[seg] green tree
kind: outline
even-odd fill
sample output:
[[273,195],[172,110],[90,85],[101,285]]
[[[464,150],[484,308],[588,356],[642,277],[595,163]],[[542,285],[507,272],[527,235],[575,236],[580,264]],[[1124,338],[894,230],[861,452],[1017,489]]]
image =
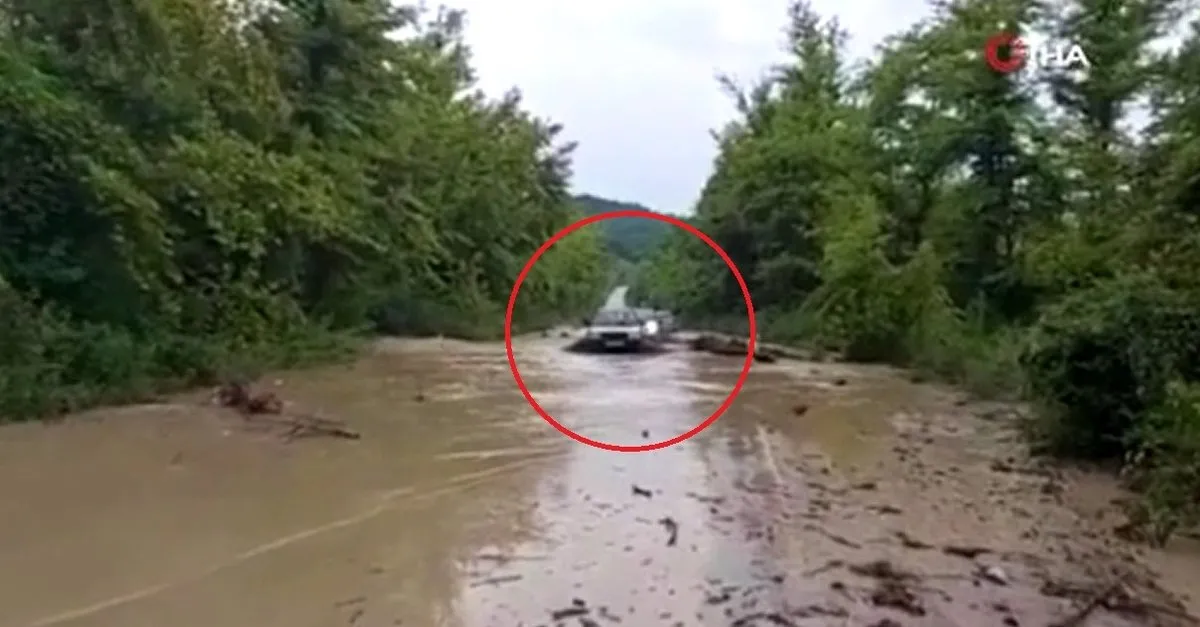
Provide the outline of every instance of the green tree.
[[[14,336],[0,366],[0,416],[22,417],[98,401],[134,398],[163,385],[207,380],[226,370],[282,364],[325,355],[347,334],[371,327],[394,332],[498,336],[512,281],[536,246],[578,216],[567,193],[572,144],[561,140],[561,127],[524,111],[517,91],[490,100],[476,89],[460,11],[431,11],[379,1],[123,0],[53,3],[42,0],[1,0],[0,16],[0,309]],[[517,325],[539,324],[592,307],[609,281],[609,262],[594,236],[564,239],[530,277],[518,310]]]
[[[1159,539],[1200,519],[1193,503],[1200,494],[1195,389],[1200,378],[1200,217],[1198,213],[1200,41],[1195,24],[1179,51],[1152,53],[1152,46],[1182,14],[1176,0],[1139,0],[1130,3],[1078,0],[1063,5],[1029,0],[947,0],[935,3],[932,17],[885,42],[877,56],[859,69],[840,62],[837,27],[823,22],[801,1],[788,11],[793,59],[746,93],[723,81],[738,103],[738,117],[715,135],[720,150],[697,207],[696,220],[746,271],[766,336],[818,344],[857,359],[887,359],[935,372],[985,393],[1027,394],[1041,410],[1033,433],[1050,452],[1099,458],[1120,457],[1146,496],[1137,513]],[[671,237],[640,273],[638,289],[679,307],[694,320],[740,316],[740,298],[730,276],[695,242]],[[984,42],[999,30],[1020,34],[1038,30],[1080,43],[1092,67],[1057,71],[994,72],[981,59]],[[1125,130],[1136,102],[1150,98],[1150,125],[1144,133]]]

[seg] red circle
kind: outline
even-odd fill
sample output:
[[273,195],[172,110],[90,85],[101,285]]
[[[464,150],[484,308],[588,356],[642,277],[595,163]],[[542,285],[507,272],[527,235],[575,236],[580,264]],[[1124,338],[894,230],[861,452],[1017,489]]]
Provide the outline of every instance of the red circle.
[[[741,273],[727,253],[713,240],[694,226],[678,218],[649,211],[629,209],[602,213],[583,218],[560,230],[535,251],[518,276],[511,291],[505,318],[505,345],[510,368],[518,387],[529,404],[544,420],[561,433],[579,442],[604,450],[629,453],[650,451],[665,448],[692,438],[708,427],[730,408],[743,387],[752,366],[756,340],[756,318],[749,290]],[[523,381],[516,363],[512,342],[512,322],[515,304],[521,285],[536,262],[548,249],[567,235],[583,227],[597,222],[624,217],[644,218],[667,223],[683,229],[702,240],[717,253],[729,268],[740,286],[747,308],[749,324],[749,337],[746,357],[740,374],[732,390],[715,412],[688,432],[664,441],[637,446],[612,444],[591,439],[569,429],[556,420],[538,404]]]
[[[1015,33],[1003,32],[989,38],[985,44],[984,51],[986,61],[989,67],[998,73],[1010,73],[1019,69],[1024,65],[1027,53],[1024,43]],[[1008,59],[1000,59],[1000,50],[1006,46],[1009,50]]]

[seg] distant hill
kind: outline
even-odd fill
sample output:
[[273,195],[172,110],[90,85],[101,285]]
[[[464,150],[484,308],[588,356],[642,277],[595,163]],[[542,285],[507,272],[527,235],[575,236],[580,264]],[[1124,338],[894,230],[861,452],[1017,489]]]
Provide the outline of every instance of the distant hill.
[[[597,226],[604,227],[606,243],[609,249],[615,256],[633,262],[639,261],[658,246],[664,236],[673,227],[667,223],[635,218],[619,218],[603,222]],[[612,211],[633,209],[647,211],[653,211],[639,204],[608,199],[586,194],[574,196],[575,201],[588,216]]]

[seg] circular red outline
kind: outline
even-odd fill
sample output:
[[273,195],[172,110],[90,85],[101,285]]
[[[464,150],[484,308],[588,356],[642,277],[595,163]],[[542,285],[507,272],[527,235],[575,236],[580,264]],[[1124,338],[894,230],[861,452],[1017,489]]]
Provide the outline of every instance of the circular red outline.
[[[505,344],[509,365],[517,385],[530,406],[549,424],[563,434],[574,440],[603,450],[632,453],[663,449],[690,439],[707,428],[729,409],[742,389],[752,366],[757,334],[755,314],[749,290],[743,277],[736,265],[725,251],[713,240],[697,228],[678,218],[649,211],[628,209],[612,211],[589,216],[572,223],[555,234],[535,251],[516,279],[508,302],[504,326]],[[740,374],[731,392],[713,414],[688,432],[664,441],[642,445],[617,445],[590,439],[567,428],[556,420],[538,404],[521,377],[515,359],[512,342],[512,320],[516,301],[521,285],[534,265],[548,249],[567,235],[585,226],[598,222],[623,217],[645,218],[667,223],[683,229],[702,240],[718,254],[732,272],[742,292],[748,312],[749,336],[746,357]]]
[[[1025,45],[1018,35],[1010,32],[1002,32],[990,37],[985,44],[984,51],[986,62],[991,69],[1000,73],[1011,73],[1021,68],[1025,63],[1027,53]],[[1008,46],[1010,51],[1008,60],[1002,60],[999,53],[1000,47]]]

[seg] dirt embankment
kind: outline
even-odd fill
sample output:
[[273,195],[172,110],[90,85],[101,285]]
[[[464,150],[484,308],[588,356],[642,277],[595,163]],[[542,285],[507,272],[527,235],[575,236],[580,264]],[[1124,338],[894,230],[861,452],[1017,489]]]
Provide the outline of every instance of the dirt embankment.
[[[704,332],[687,339],[688,344],[692,350],[727,356],[745,356],[750,347],[746,338],[728,335]],[[814,352],[782,345],[757,342],[755,344],[754,359],[759,362],[772,363],[780,359],[789,359],[807,361],[820,361]]]

